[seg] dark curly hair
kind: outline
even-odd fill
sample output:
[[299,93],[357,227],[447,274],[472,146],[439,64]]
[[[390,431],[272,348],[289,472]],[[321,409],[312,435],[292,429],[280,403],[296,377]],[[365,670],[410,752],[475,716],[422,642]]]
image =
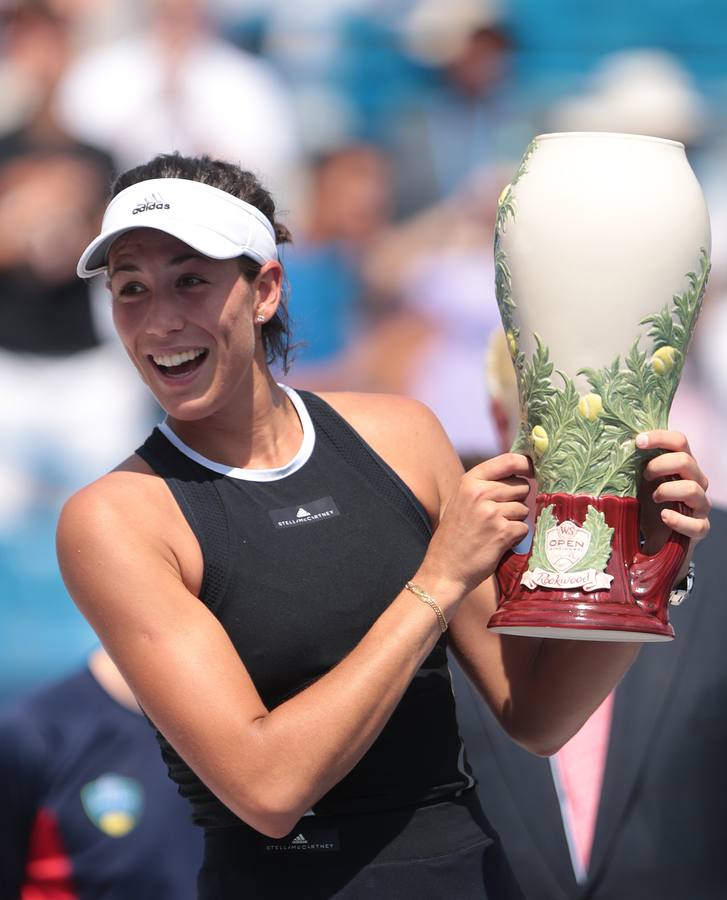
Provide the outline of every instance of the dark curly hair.
[[[208,156],[188,157],[174,153],[158,155],[148,162],[127,170],[116,178],[112,186],[112,198],[128,187],[143,181],[161,178],[178,178],[197,181],[224,191],[254,206],[262,212],[272,224],[277,245],[292,242],[292,237],[286,226],[275,220],[275,204],[271,195],[262,185],[254,174],[232,163],[214,159]],[[284,279],[281,301],[275,316],[262,326],[262,338],[268,364],[279,360],[284,372],[288,371],[291,336],[288,309],[288,286]],[[262,269],[260,263],[246,256],[240,256],[237,261],[243,277],[251,284]]]

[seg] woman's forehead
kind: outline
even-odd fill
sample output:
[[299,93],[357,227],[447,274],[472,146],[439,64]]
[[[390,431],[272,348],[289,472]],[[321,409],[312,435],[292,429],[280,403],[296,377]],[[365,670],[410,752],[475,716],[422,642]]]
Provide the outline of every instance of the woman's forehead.
[[159,230],[148,228],[138,228],[124,233],[113,242],[108,252],[108,261],[111,268],[127,256],[133,256],[138,263],[140,258],[144,260],[153,259],[157,257],[172,257],[187,254],[201,255],[197,251],[177,238]]

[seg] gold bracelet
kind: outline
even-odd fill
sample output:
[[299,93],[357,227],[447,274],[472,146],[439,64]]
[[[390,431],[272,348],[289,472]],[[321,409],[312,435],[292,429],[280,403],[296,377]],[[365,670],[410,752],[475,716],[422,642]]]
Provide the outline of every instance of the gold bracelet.
[[430,606],[435,613],[439,622],[440,628],[442,633],[447,631],[448,625],[444,615],[441,609],[436,601],[429,593],[419,586],[409,581],[405,584],[405,588],[411,592],[423,602]]

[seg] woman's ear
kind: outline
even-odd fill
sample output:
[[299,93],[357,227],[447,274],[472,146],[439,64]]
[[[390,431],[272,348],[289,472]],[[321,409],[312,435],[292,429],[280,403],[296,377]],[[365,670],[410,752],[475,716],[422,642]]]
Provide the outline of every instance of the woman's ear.
[[262,323],[271,320],[276,312],[281,299],[282,291],[282,267],[278,261],[268,261],[263,265],[254,282],[255,298],[254,316],[256,322]]

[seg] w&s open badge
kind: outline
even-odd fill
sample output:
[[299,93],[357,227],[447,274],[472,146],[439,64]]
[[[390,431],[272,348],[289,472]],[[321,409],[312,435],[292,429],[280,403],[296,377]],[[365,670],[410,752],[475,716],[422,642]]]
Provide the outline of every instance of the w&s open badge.
[[553,504],[544,508],[537,520],[532,550],[527,570],[521,578],[521,583],[530,590],[539,586],[549,588],[588,591],[609,590],[613,577],[604,571],[610,557],[613,529],[606,522],[603,514],[589,505],[585,520],[582,527],[569,520],[558,523],[553,513]]
[[90,820],[106,835],[116,838],[123,837],[134,829],[140,820],[144,804],[144,791],[142,785],[134,779],[112,773],[108,773],[85,785],[80,792],[83,808]]

